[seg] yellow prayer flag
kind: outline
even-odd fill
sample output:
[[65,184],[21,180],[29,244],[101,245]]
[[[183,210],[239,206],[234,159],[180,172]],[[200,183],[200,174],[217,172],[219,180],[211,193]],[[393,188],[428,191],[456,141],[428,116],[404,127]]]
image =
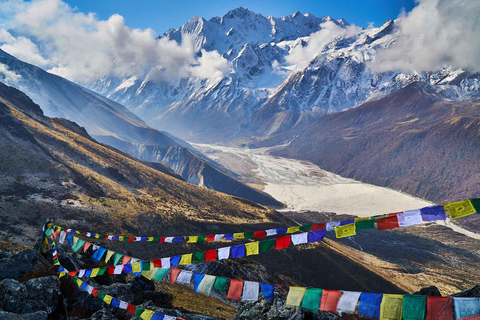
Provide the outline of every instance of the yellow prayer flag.
[[77,234],[81,234],[81,232],[79,231],[74,232]]
[[74,247],[75,245],[79,239],[78,237],[74,236],[73,235],[73,240],[72,243]]
[[109,295],[105,295],[104,299],[102,300],[109,305],[111,304],[113,297]]
[[349,225],[340,226],[336,226],[335,229],[336,237],[339,238],[347,237],[351,236],[356,235],[356,231],[355,224],[347,224]]
[[76,282],[79,288],[83,283],[83,281],[79,279],[77,279]]
[[383,294],[383,298],[381,303],[380,316],[380,320],[401,320],[402,318],[403,295],[387,294]]
[[153,269],[148,271],[144,271],[142,272],[142,276],[143,276],[149,280],[151,280],[152,279],[154,274],[157,270],[158,269]]
[[188,244],[189,243],[197,243],[198,241],[198,236],[189,236]]
[[67,272],[63,271],[59,273],[59,278],[61,278],[65,276],[67,274],[65,273]]
[[245,239],[244,233],[234,233],[234,239]]
[[105,257],[105,262],[108,262],[115,252],[110,250],[108,250]]
[[58,260],[58,259],[54,261],[54,264],[55,266],[60,265],[59,261]]
[[156,313],[153,311],[145,309],[143,313],[140,316],[141,319],[146,320],[150,320],[153,316]]
[[192,254],[186,254],[181,256],[181,259],[179,264],[182,265],[187,265],[193,263],[191,262],[192,260]]
[[258,255],[259,253],[259,243],[257,240],[256,242],[246,243],[245,246],[246,254],[247,256],[254,255]]
[[100,234],[95,234],[95,238],[99,239],[100,238]]
[[445,210],[449,213],[451,218],[455,219],[467,216],[476,213],[476,211],[472,204],[470,200],[465,200],[461,201],[447,204],[444,205]]
[[132,272],[137,273],[137,272],[141,272],[142,270],[141,262],[136,262],[132,264]]
[[287,234],[298,232],[300,227],[298,226],[296,227],[289,227],[287,230]]
[[124,236],[119,236],[119,241],[122,241],[120,242],[124,241]]
[[90,276],[91,277],[96,277],[98,274],[100,268],[93,268],[91,273]]
[[148,237],[147,240],[147,242],[153,242],[154,238],[155,237]]
[[369,221],[370,219],[370,217],[357,217],[359,218],[355,218],[354,221],[356,223],[362,221]]
[[302,301],[306,291],[306,287],[290,287],[285,304],[287,306],[295,306],[299,307]]

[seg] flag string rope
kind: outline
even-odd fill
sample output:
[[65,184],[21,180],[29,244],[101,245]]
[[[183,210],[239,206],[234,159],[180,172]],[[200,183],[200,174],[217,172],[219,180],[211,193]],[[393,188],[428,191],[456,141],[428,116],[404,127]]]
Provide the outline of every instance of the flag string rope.
[[[125,242],[142,242],[165,243],[199,243],[219,241],[220,240],[225,241],[252,239],[261,239],[280,234],[290,234],[302,231],[314,231],[325,228],[329,231],[345,225],[357,224],[368,226],[368,221],[376,221],[379,219],[385,219],[385,225],[391,224],[394,219],[388,219],[395,215],[403,214],[402,218],[406,221],[397,221],[405,225],[415,222],[420,216],[424,217],[428,215],[430,211],[438,211],[439,208],[444,208],[449,214],[452,219],[464,217],[474,213],[480,213],[480,198],[474,198],[446,204],[438,206],[427,207],[415,210],[408,210],[403,212],[350,219],[325,223],[309,224],[304,225],[253,231],[222,234],[201,235],[191,236],[157,237],[123,236],[94,233],[76,230],[55,225],[52,226],[58,230],[67,234],[74,234],[89,238],[95,238],[101,240],[105,240]],[[339,231],[353,231],[351,226]],[[446,218],[437,220],[445,220]]]

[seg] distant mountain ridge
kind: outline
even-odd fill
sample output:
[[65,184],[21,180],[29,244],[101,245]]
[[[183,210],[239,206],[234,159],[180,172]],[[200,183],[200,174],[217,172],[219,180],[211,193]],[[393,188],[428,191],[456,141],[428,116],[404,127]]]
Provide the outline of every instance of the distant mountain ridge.
[[352,35],[334,37],[305,68],[295,70],[285,58],[294,50],[307,46],[310,42],[312,33],[322,30],[322,23],[329,22],[344,30],[350,26],[344,19],[336,20],[329,17],[317,18],[310,14],[297,13],[282,18],[266,17],[252,12],[245,8],[237,8],[220,17],[206,19],[195,17],[179,28],[170,30],[161,37],[181,42],[182,36],[190,36],[198,55],[202,54],[201,50],[216,50],[230,62],[231,68],[222,78],[210,79],[191,78],[174,81],[158,81],[148,75],[143,78],[102,78],[88,84],[89,88],[123,104],[153,127],[170,132],[185,139],[197,142],[221,142],[273,135],[304,126],[326,114],[351,108],[371,99],[378,99],[413,82],[420,81],[433,85],[442,96],[452,99],[461,99],[480,95],[480,75],[450,66],[431,72],[372,72],[367,65],[375,59],[378,50],[391,46],[397,40],[398,32],[395,21],[390,20],[380,27],[361,30]]
[[163,133],[150,127],[122,105],[58,76],[49,73],[40,68],[24,62],[0,50],[0,62],[8,66],[10,70],[21,76],[20,80],[12,85],[28,94],[36,103],[40,105],[47,116],[62,117],[75,122],[86,129],[88,133],[98,141],[112,146],[146,161],[164,163],[171,168],[185,180],[191,183],[244,198],[261,204],[279,207],[283,205],[266,194],[242,183],[230,176],[228,171],[208,158],[202,156],[187,143],[179,139],[175,140]]

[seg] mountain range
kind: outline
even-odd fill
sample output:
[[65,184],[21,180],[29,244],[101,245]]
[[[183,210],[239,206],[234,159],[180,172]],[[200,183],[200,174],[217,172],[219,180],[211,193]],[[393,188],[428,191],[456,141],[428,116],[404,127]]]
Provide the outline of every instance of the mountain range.
[[[104,77],[87,84],[88,88],[121,103],[153,127],[170,132],[182,138],[197,142],[228,142],[256,136],[269,136],[302,127],[326,114],[345,110],[370,100],[380,98],[411,83],[419,81],[432,85],[436,92],[449,99],[462,99],[478,95],[480,75],[450,66],[430,72],[403,71],[374,72],[370,66],[378,51],[389,47],[395,43],[399,32],[395,21],[390,20],[380,27],[367,29],[353,28],[344,19],[336,20],[329,17],[318,18],[310,14],[297,13],[282,18],[266,17],[243,8],[237,8],[220,17],[215,17],[208,20],[195,17],[179,28],[170,30],[160,37],[180,42],[186,37],[192,40],[197,56],[203,55],[202,50],[216,50],[229,62],[230,68],[222,77],[211,79],[192,77],[175,81],[160,81],[151,76],[122,78]],[[295,64],[294,53],[314,45],[316,37],[328,26],[334,26],[338,32],[307,60],[307,65]]]

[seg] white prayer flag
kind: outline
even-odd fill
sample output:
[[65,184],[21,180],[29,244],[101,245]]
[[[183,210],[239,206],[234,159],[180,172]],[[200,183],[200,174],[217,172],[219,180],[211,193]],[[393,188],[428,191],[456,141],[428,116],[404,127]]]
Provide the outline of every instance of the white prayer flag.
[[218,260],[228,259],[230,255],[230,247],[222,247],[224,248],[220,248],[217,250],[218,254]]
[[337,307],[338,311],[340,314],[345,313],[355,313],[356,307],[361,294],[361,292],[357,292],[343,291],[343,293],[339,300]]
[[119,308],[125,310],[127,309],[128,305],[128,303],[124,301],[120,301]]
[[113,235],[109,235],[107,238],[107,239],[112,240],[114,236]]
[[115,274],[121,274],[123,269],[123,265],[120,264],[120,265],[115,266],[114,273]]
[[60,234],[59,239],[59,243],[62,244],[63,244],[66,237],[66,233],[63,231],[61,231]]
[[164,268],[170,268],[170,257],[166,258],[161,258],[161,267]]
[[266,235],[269,236],[275,235],[277,234],[277,230],[275,229],[270,229],[266,230]]
[[130,264],[132,264],[136,262],[140,261],[140,259],[136,258],[131,258]]
[[141,237],[135,237],[135,241],[134,239],[135,242],[140,242],[141,241]]
[[177,318],[173,316],[166,315],[165,314],[163,319],[166,320],[176,320]]
[[258,282],[244,281],[243,291],[242,296],[242,300],[251,301],[256,301],[258,300],[259,292],[259,284]]
[[89,285],[88,284],[87,291],[90,295],[91,294],[93,290],[93,287]]
[[87,237],[91,237],[91,233],[89,232],[87,233],[86,234]]
[[295,234],[291,235],[291,239],[293,244],[296,245],[307,243],[308,243],[308,233],[304,232],[306,233]]
[[225,235],[223,234],[216,234],[214,238],[214,241],[218,241],[224,238]]
[[215,276],[209,275],[205,275],[198,287],[198,292],[201,293],[208,295],[210,294],[213,285],[214,285],[216,278]]
[[100,247],[99,246],[94,244],[93,246],[92,244],[93,251],[95,251],[99,249]]
[[170,243],[174,242],[173,241],[174,237],[166,237],[165,240],[165,242]]
[[86,270],[85,269],[81,269],[80,271],[79,269],[78,277],[83,277],[85,273]]
[[336,221],[332,222],[327,222],[326,226],[326,230],[329,231],[333,231],[335,228],[335,226],[340,226],[341,221]]
[[400,227],[403,227],[415,225],[423,223],[423,222],[420,210],[409,210],[397,215]]
[[178,276],[176,280],[177,283],[188,284],[189,284],[193,275],[193,273],[192,271],[182,270]]

